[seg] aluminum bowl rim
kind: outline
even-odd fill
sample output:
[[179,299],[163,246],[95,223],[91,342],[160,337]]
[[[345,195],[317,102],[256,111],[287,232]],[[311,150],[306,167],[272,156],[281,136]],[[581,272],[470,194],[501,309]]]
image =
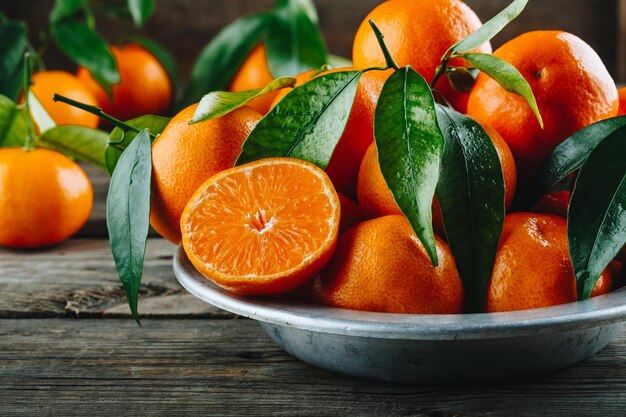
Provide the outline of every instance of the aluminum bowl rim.
[[236,295],[218,287],[200,274],[188,259],[182,247],[178,247],[172,264],[177,280],[185,289],[198,298],[219,308],[242,316],[280,326],[316,332],[358,337],[412,340],[458,340],[518,337],[585,329],[615,324],[626,320],[626,287],[589,300],[550,307],[516,312],[440,315],[399,314],[370,312],[350,310],[269,297],[245,297]]

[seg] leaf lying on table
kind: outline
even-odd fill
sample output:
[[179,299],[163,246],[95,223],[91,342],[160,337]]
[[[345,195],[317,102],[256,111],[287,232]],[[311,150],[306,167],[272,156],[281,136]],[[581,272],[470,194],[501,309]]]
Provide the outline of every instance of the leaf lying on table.
[[459,272],[463,280],[468,308],[469,312],[483,312],[487,290],[498,248],[505,217],[505,186],[501,164],[495,147],[489,136],[476,121],[449,108],[438,106],[438,118],[445,140],[445,149],[442,162],[441,175],[437,188],[437,196],[441,209],[448,243],[455,258]]
[[568,216],[568,236],[569,250],[576,279],[579,299],[589,298],[596,282],[605,268],[616,256],[626,242],[626,125],[613,132],[595,147],[586,160],[580,170],[572,196]]
[[314,68],[318,68],[328,62],[328,54],[322,33],[319,27],[315,7],[310,0],[277,0],[266,41],[268,64],[272,74],[277,77],[282,76],[293,76]]
[[581,167],[594,148],[619,128],[626,125],[626,116],[621,116],[603,120],[580,130],[557,146],[540,170],[527,194],[522,201],[525,206],[529,206],[545,194],[557,190],[557,186],[569,176]]
[[409,66],[396,71],[388,78],[383,87],[375,110],[374,133],[382,174],[396,202],[411,224],[417,236],[421,241],[434,265],[438,264],[432,221],[432,203],[439,176],[441,160],[444,149],[444,139],[437,120],[434,100],[430,89],[425,79]]
[[255,99],[286,87],[293,87],[296,82],[296,78],[286,77],[281,77],[272,81],[265,88],[238,92],[233,92],[217,91],[206,94],[201,100],[190,123],[196,123],[220,117],[232,111],[245,105]]
[[257,124],[244,143],[236,165],[240,165],[260,159],[271,157],[291,157],[306,160],[324,169],[327,165],[347,123],[362,71],[347,71],[326,74],[318,77],[292,90]]
[[[126,148],[137,136],[136,132],[129,131],[125,133],[119,128],[115,127],[112,131],[109,137],[109,142],[104,155],[104,159],[107,171],[111,174],[113,173],[120,157]],[[138,129],[147,129],[151,134],[156,135],[160,134],[169,122],[170,118],[152,115],[145,115],[137,118],[126,121],[125,123]]]
[[151,143],[148,130],[144,129],[123,152],[113,173],[108,193],[106,215],[108,229],[111,248],[118,274],[125,290],[133,318],[139,323],[138,308],[138,294],[142,276],[146,244],[149,227],[150,205],[150,190],[152,165],[151,158]]
[[183,108],[199,101],[203,95],[211,91],[224,90],[255,45],[262,39],[271,20],[272,13],[262,12],[244,16],[234,21],[223,29],[213,39],[200,53],[193,66],[188,84],[177,107]]

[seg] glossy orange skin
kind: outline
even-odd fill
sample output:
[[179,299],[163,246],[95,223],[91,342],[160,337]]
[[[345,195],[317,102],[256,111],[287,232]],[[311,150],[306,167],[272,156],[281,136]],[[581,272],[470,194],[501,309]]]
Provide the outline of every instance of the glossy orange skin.
[[[487,295],[487,312],[512,311],[546,307],[577,301],[575,278],[568,252],[566,220],[559,216],[529,213],[517,213],[506,216],[503,231]],[[612,276],[608,268],[603,273],[597,282],[592,293],[592,297],[607,293],[612,289]]]
[[[231,80],[229,91],[236,92],[263,88],[276,78],[271,73],[268,64],[266,54],[266,48],[262,43],[255,46]],[[268,112],[275,98],[278,94],[278,90],[251,101],[247,105],[263,115]]]
[[[368,20],[372,19],[384,35],[386,44],[393,58],[400,67],[410,65],[430,83],[434,77],[442,57],[449,47],[463,39],[482,25],[480,19],[466,4],[459,0],[390,0],[381,3],[365,17],[356,34],[353,46],[353,62],[356,67],[361,68],[386,66],[385,60]],[[454,92],[445,76],[435,86],[458,111],[465,112],[467,101],[467,94]],[[487,42],[475,52],[491,53],[491,45]],[[455,59],[449,64],[453,66],[469,66],[466,62],[460,59]]]
[[[402,214],[393,197],[388,187],[381,171],[378,159],[378,153],[374,142],[369,148],[362,161],[358,177],[357,192],[359,204],[366,218],[374,218],[387,215]],[[493,128],[487,126],[483,127],[492,140],[494,144],[502,165],[505,183],[505,208],[509,207],[514,199],[517,182],[517,176],[514,158],[505,142]],[[444,230],[442,215],[436,196],[433,202],[433,227],[436,233],[443,236]]]
[[[326,171],[338,191],[350,198],[356,198],[356,187],[358,174],[361,162],[369,146],[374,140],[374,128],[373,124],[376,105],[379,96],[386,79],[391,75],[392,71],[370,71],[363,74],[358,85],[351,112],[344,131],[335,149]],[[309,71],[299,75],[296,78],[298,86],[317,76],[330,73],[354,70],[354,68],[340,68],[320,73],[314,76],[315,71]],[[271,107],[276,105],[292,89],[282,89]]]
[[91,183],[82,168],[62,154],[41,148],[30,151],[26,151],[21,148],[2,148],[0,152],[0,245],[15,248],[33,248],[54,245],[68,238],[79,230],[86,222],[93,206],[93,192]]
[[92,128],[97,128],[99,120],[99,117],[85,111],[61,102],[53,102],[53,96],[55,93],[92,106],[97,105],[96,99],[92,92],[74,75],[64,71],[52,70],[50,71],[43,71],[33,74],[32,78],[33,82],[31,89],[46,111],[51,117],[57,125],[77,125]]
[[596,52],[582,40],[571,34],[558,31],[536,31],[523,34],[503,45],[493,54],[516,67],[529,83],[537,101],[545,126],[543,131],[529,106],[522,97],[506,91],[494,80],[482,73],[478,77],[469,98],[468,115],[492,126],[500,133],[511,149],[517,163],[520,183],[528,184],[557,145],[577,131],[593,123],[617,115],[619,103],[618,93],[613,80]]
[[436,238],[437,253],[439,258],[439,267],[434,267],[430,261],[423,246],[417,238],[407,220],[402,216],[386,216],[358,224],[340,237],[335,254],[329,263],[313,281],[314,297],[320,303],[331,306],[355,310],[395,313],[418,314],[457,314],[462,312],[464,303],[463,287],[454,260],[447,245],[440,238]]
[[197,105],[191,105],[177,114],[168,124],[162,133],[153,144],[152,152],[153,172],[150,221],[153,228],[162,236],[176,244],[181,241],[180,218],[189,199],[200,185],[217,173],[233,166],[241,150],[242,144],[262,116],[246,106],[219,118],[191,125],[187,124],[193,116]]
[[90,71],[83,66],[78,69],[77,75],[93,93],[97,100],[98,105],[104,112],[122,120],[127,120],[147,114],[153,114],[157,115],[165,113],[169,107],[173,97],[173,90],[172,83],[165,69],[155,56],[139,45],[135,44],[128,44],[119,46],[111,46],[110,50],[115,59],[120,77],[120,82],[112,87],[113,95],[111,100],[104,89],[99,85],[91,75]]
[[626,115],[626,87],[621,87],[623,88],[618,89],[619,103],[619,107],[618,114],[616,115],[621,116]]

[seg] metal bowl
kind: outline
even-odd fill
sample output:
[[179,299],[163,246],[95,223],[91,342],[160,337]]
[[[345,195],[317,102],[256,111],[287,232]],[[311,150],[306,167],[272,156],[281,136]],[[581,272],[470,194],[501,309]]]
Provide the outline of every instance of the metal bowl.
[[563,368],[587,359],[605,347],[622,328],[626,317],[626,288],[590,300],[547,308],[507,313],[451,315],[420,315],[377,313],[348,310],[267,297],[259,298],[237,296],[218,287],[202,276],[187,259],[183,249],[179,248],[174,260],[174,271],[180,284],[198,298],[220,308],[258,321],[274,341],[292,355],[310,364],[331,371],[354,376],[385,381],[438,384],[500,381],[527,377]]

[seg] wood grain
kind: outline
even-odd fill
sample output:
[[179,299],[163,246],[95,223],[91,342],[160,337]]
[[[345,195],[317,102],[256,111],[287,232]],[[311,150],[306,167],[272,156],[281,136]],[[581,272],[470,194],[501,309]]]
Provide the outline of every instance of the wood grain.
[[562,416],[581,415],[623,416],[626,399],[626,337],[624,333],[609,347],[586,363],[547,376],[510,384],[441,387],[388,384],[335,375],[309,366],[291,357],[271,342],[255,322],[248,320],[145,320],[141,329],[129,320],[109,320],[31,319],[27,320],[2,320],[0,330],[0,415],[23,416],[71,415],[114,416],[132,415],[205,416],[273,415],[282,416],[305,415],[329,416],[348,415],[371,416],[406,415],[458,416],[491,415],[516,416]]
[[[19,251],[0,249],[0,317],[61,317],[128,316],[129,312],[123,290],[116,273],[112,256],[106,239],[72,239],[60,245],[43,250]],[[181,288],[174,276],[172,262],[175,246],[160,238],[155,238],[148,241],[142,286],[140,292],[139,312],[142,316],[181,317],[234,317],[229,314],[196,299]]]

